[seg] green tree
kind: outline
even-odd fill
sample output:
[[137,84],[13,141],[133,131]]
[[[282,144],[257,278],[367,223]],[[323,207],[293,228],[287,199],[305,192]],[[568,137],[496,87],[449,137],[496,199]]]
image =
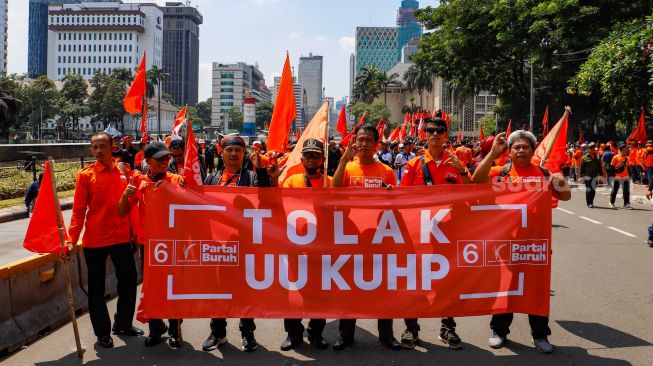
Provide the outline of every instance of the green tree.
[[105,129],[108,125],[109,121],[104,109],[104,98],[109,84],[112,77],[105,73],[97,73],[90,79],[89,84],[93,87],[93,91],[89,97],[88,102],[90,110],[90,114],[94,116],[94,131],[97,131],[97,122],[102,122]]
[[156,65],[153,65],[150,70],[147,71],[147,79],[148,85],[151,85],[157,88],[157,101],[158,105],[157,110],[157,119],[158,123],[157,130],[160,135],[161,131],[161,106],[162,92],[161,90],[163,82],[167,79],[169,75],[164,68],[160,68]]
[[55,116],[58,112],[57,106],[58,92],[53,81],[47,78],[47,76],[42,76],[35,79],[33,83],[26,87],[25,94],[27,104],[27,108],[30,112],[28,118],[33,130],[34,134],[41,138],[42,122]]
[[270,122],[272,117],[272,113],[275,106],[270,102],[261,102],[256,104],[256,127],[263,129],[266,122]]
[[570,81],[568,91],[572,94],[578,94],[586,96],[594,96],[600,100],[600,113],[604,118],[602,127],[610,135],[616,132],[614,120],[625,122],[627,131],[632,131],[633,123],[639,116],[640,106],[650,106],[653,102],[653,59],[651,53],[653,49],[653,28],[646,25],[653,21],[653,16],[645,20],[639,20],[617,25],[612,33],[602,41],[591,53],[578,72]]
[[423,91],[431,91],[433,88],[433,72],[424,61],[419,59],[414,64],[410,66],[404,75],[404,79],[407,89],[411,91],[417,89],[420,100],[420,107],[424,107],[423,100]]
[[205,101],[199,102],[197,105],[188,107],[188,114],[193,122],[194,125],[199,126],[210,126],[211,122],[211,100],[210,98]]
[[390,74],[386,72],[381,72],[377,74],[377,83],[382,87],[384,98],[384,104],[387,105],[387,88],[391,86],[401,86],[402,84],[399,78],[399,74],[395,73]]
[[[496,133],[496,118],[494,114],[488,114],[481,118],[478,122],[479,126],[483,126],[484,135],[487,136],[492,135]],[[501,131],[504,132],[506,131]]]
[[388,120],[391,114],[390,110],[382,101],[376,101],[370,104],[358,102],[350,106],[350,113],[357,120],[362,117],[363,113],[367,112],[366,122],[375,125],[382,119],[386,120],[388,122],[388,126],[394,126]]
[[101,108],[105,119],[108,123],[112,123],[122,132],[124,132],[124,125],[123,120],[125,113],[123,102],[127,91],[126,85],[121,80],[110,78],[105,91],[101,104]]
[[352,92],[352,98],[355,103],[359,101],[370,105],[383,91],[383,87],[379,84],[380,74],[385,74],[384,72],[379,70],[374,64],[368,68],[362,68],[356,77]]
[[111,77],[120,81],[124,82],[127,87],[131,85],[133,79],[133,75],[130,69],[121,67],[117,67],[119,68],[114,68],[111,73]]
[[243,130],[243,114],[240,108],[234,106],[230,108],[225,116],[229,121],[228,125],[230,130],[241,131]]
[[61,118],[62,125],[66,126],[67,122],[72,122],[73,129],[76,129],[78,134],[80,133],[79,119],[90,114],[90,109],[87,103],[88,94],[87,89],[87,83],[81,75],[69,73],[62,80],[64,84],[59,96],[58,104],[59,114]]
[[[17,74],[13,74],[8,77],[0,76],[0,93],[3,93],[3,99],[8,98],[13,98],[15,102],[7,101],[0,101],[0,117],[7,117],[5,118],[0,118],[0,137],[4,140],[8,138],[10,131],[13,133],[19,129],[21,123],[25,120],[27,115],[24,111],[23,103],[24,97],[24,88],[17,80]],[[18,110],[18,114],[9,113],[11,108],[9,104],[13,103]]]

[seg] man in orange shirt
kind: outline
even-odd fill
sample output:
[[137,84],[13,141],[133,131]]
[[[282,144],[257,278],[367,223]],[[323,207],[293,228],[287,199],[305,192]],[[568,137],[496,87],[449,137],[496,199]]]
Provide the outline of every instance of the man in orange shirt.
[[[72,215],[67,244],[68,248],[78,242],[81,231],[85,227],[82,245],[88,272],[88,292],[89,312],[94,332],[101,347],[108,348],[113,347],[113,342],[109,331],[119,335],[140,336],[144,331],[131,326],[135,310],[137,278],[136,267],[130,241],[131,235],[129,218],[119,216],[118,203],[127,184],[127,180],[130,173],[123,163],[116,162],[111,155],[112,147],[112,139],[107,133],[101,132],[91,136],[91,152],[97,161],[77,173]],[[118,298],[117,309],[112,327],[104,296],[105,292],[106,261],[109,256],[112,260],[118,282]]]
[[[524,130],[517,130],[512,133],[506,142],[505,133],[501,133],[496,136],[490,153],[478,166],[472,178],[474,183],[485,183],[492,179],[498,181],[525,182],[546,184],[548,181],[553,189],[553,197],[566,202],[571,198],[570,188],[560,173],[550,175],[545,169],[532,164],[531,160],[534,154],[536,139],[532,133]],[[542,353],[553,353],[553,346],[548,342],[548,337],[551,333],[548,323],[548,317],[528,314],[534,344],[537,350]],[[513,317],[511,313],[493,315],[490,325],[493,333],[489,341],[489,346],[496,349],[504,347]],[[492,163],[495,158],[503,154],[506,149],[510,151],[511,163],[504,166],[492,167]]]
[[[443,150],[443,141],[448,140],[448,130],[445,121],[439,118],[424,120],[424,129],[428,144],[428,149],[424,155],[413,159],[408,163],[401,181],[401,186],[429,185],[458,184],[470,182],[469,173],[464,165],[454,156]],[[438,338],[452,349],[462,349],[462,342],[455,330],[456,324],[453,317],[446,317],[441,320],[441,326]],[[417,319],[404,319],[406,326],[401,338],[402,347],[410,349],[415,347],[420,329]]]
[[[323,187],[325,178],[321,171],[325,161],[324,154],[324,144],[319,140],[311,138],[303,142],[301,162],[306,172],[305,174],[296,174],[289,177],[283,183],[283,188],[300,188]],[[284,328],[288,335],[285,341],[280,346],[281,350],[286,351],[293,349],[303,343],[303,337],[304,327],[301,319],[284,319]],[[324,339],[322,334],[326,324],[326,319],[310,319],[307,330],[309,343],[320,349],[328,348],[328,344]],[[331,178],[327,176],[327,185],[331,186]]]
[[578,144],[576,144],[576,145],[573,152],[572,159],[572,177],[574,181],[578,181],[580,166],[580,162],[582,158],[583,154],[583,152],[581,148],[580,148]]
[[633,140],[631,144],[628,156],[628,166],[629,174],[633,183],[640,183],[640,175],[639,166],[637,163],[638,158],[637,157],[639,153],[639,145],[637,141]]
[[611,165],[614,169],[615,173],[615,180],[614,178],[610,199],[610,208],[616,208],[614,204],[615,203],[617,194],[620,186],[623,186],[624,209],[631,209],[629,202],[630,196],[630,181],[629,170],[628,151],[628,147],[624,142],[620,142],[618,146],[619,146],[620,153],[616,155],[612,158]]
[[473,158],[472,157],[472,150],[463,143],[460,147],[457,148],[455,154],[458,160],[468,168],[470,167]]
[[[375,149],[379,140],[379,133],[373,125],[363,124],[355,130],[354,137],[344,153],[335,172],[332,182],[332,187],[364,187],[368,188],[391,187],[395,185],[397,181],[393,169],[374,159]],[[356,324],[356,319],[340,319],[339,324],[340,335],[333,345],[333,350],[342,350],[349,346],[353,343]],[[403,346],[393,337],[392,319],[378,319],[379,339],[384,345],[394,350],[401,350]],[[359,158],[352,162],[355,155]]]
[[[119,202],[119,216],[123,217],[129,214],[131,209],[138,203],[139,215],[139,220],[137,232],[137,241],[142,249],[145,243],[144,236],[145,226],[145,203],[144,199],[145,191],[150,186],[159,182],[166,182],[183,186],[184,182],[182,176],[167,171],[168,165],[171,155],[163,142],[155,142],[147,145],[143,150],[145,160],[149,168],[148,172],[144,174],[139,171],[134,172]],[[150,334],[145,340],[145,346],[149,347],[160,343],[162,335],[167,331],[169,332],[168,344],[173,348],[178,348],[182,346],[180,328],[181,320],[177,319],[169,319],[169,329],[161,319],[149,319],[148,323]]]
[[645,148],[643,163],[644,161],[644,166],[646,170],[646,174],[648,182],[648,191],[646,197],[650,200],[653,196],[653,140],[648,140],[646,144],[646,150]]

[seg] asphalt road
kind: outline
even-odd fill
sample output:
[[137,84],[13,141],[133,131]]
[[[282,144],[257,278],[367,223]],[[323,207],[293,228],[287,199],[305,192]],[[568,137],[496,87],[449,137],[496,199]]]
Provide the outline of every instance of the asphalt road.
[[[653,220],[651,205],[633,204],[634,210],[607,210],[608,196],[599,194],[596,201],[597,208],[589,209],[585,205],[583,192],[576,192],[571,202],[564,202],[553,212],[552,309],[550,324],[553,335],[549,338],[557,350],[548,356],[537,353],[531,345],[530,332],[526,315],[516,315],[511,330],[509,347],[495,351],[486,345],[490,334],[489,316],[458,318],[458,333],[464,341],[464,349],[456,351],[447,348],[436,339],[440,320],[426,319],[420,320],[422,344],[412,351],[390,351],[377,341],[376,320],[363,320],[358,322],[355,345],[341,352],[315,349],[306,344],[295,351],[281,352],[278,347],[285,337],[282,320],[257,320],[256,336],[261,346],[255,353],[241,353],[237,320],[229,320],[228,329],[229,344],[211,352],[201,352],[201,343],[209,333],[208,320],[187,320],[183,323],[184,347],[174,351],[163,344],[148,349],[143,346],[144,338],[114,338],[116,348],[107,350],[96,347],[88,315],[79,317],[82,342],[86,350],[85,363],[95,365],[199,365],[219,363],[239,365],[295,365],[304,364],[327,365],[390,365],[395,364],[418,365],[653,365],[653,249],[646,245],[647,228]],[[67,325],[0,362],[4,365],[78,365],[71,326]],[[332,343],[337,338],[337,321],[329,320],[325,332],[326,339]],[[403,330],[403,322],[396,319],[394,329],[397,338]],[[111,301],[111,313],[115,308],[115,301]]]

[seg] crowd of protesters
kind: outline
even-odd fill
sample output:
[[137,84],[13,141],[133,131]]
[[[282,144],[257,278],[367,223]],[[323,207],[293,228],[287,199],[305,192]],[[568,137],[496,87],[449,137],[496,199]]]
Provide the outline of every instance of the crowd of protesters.
[[[374,126],[366,124],[357,127],[349,144],[341,147],[335,139],[327,142],[307,138],[301,146],[289,146],[300,150],[305,173],[289,176],[282,182],[278,182],[287,155],[267,156],[264,142],[255,141],[249,149],[244,139],[236,135],[225,136],[219,141],[197,141],[203,184],[230,187],[264,187],[305,188],[326,186],[372,188],[423,185],[462,184],[527,180],[551,184],[554,199],[566,201],[572,197],[568,181],[585,182],[588,207],[593,207],[596,186],[604,181],[613,187],[610,203],[613,208],[618,189],[623,189],[624,207],[629,208],[630,181],[637,185],[647,182],[649,199],[653,182],[653,142],[625,144],[609,142],[602,144],[592,142],[569,145],[562,173],[554,173],[531,163],[538,141],[530,131],[518,130],[507,136],[503,133],[480,140],[451,141],[447,122],[438,115],[423,120],[424,140],[409,137],[402,141],[385,141]],[[137,218],[144,213],[145,202],[143,191],[148,184],[170,183],[185,186],[183,177],[185,144],[181,137],[171,136],[164,142],[141,141],[142,149],[137,152],[130,137],[110,136],[102,131],[91,138],[91,151],[96,159],[95,163],[78,172],[76,189],[68,243],[76,243],[84,226],[83,250],[89,275],[89,313],[100,347],[114,347],[110,333],[140,337],[144,332],[132,325],[136,300],[136,270],[131,243],[143,244],[144,223]],[[287,337],[281,345],[281,350],[289,350],[301,345],[305,329],[310,345],[326,349],[329,344],[322,336],[326,319],[310,319],[306,330],[299,319],[284,319]],[[393,319],[378,319],[379,342],[394,350],[414,348],[419,339],[420,326],[417,319],[404,319],[406,329],[398,341],[393,334]],[[146,347],[161,343],[167,331],[169,347],[182,347],[181,319],[170,319],[168,324],[159,319],[150,319]],[[108,257],[113,261],[118,281],[118,305],[112,326],[104,298],[105,264]],[[553,347],[549,342],[548,317],[529,315],[533,343],[539,352],[552,353]],[[506,344],[513,314],[497,314],[491,318],[489,347],[500,348]],[[210,334],[201,346],[208,352],[227,342],[226,319],[216,318],[209,321]],[[455,318],[445,317],[441,320],[438,339],[453,349],[462,348],[463,342],[457,333]],[[340,319],[338,336],[332,349],[341,350],[353,345],[356,319]],[[254,319],[239,319],[243,351],[254,351],[258,345],[254,335],[256,328]]]

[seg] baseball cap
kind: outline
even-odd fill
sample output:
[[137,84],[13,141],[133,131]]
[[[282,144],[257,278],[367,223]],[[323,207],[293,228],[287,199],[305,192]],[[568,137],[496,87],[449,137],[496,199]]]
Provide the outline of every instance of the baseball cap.
[[144,158],[154,158],[158,159],[171,154],[171,152],[167,150],[166,145],[162,142],[154,142],[147,145],[144,149]]
[[620,141],[618,145],[618,148],[621,149],[628,147],[626,143],[622,141]]
[[308,152],[318,152],[324,154],[324,145],[320,140],[312,138],[308,138],[303,144],[301,152],[303,153]]

